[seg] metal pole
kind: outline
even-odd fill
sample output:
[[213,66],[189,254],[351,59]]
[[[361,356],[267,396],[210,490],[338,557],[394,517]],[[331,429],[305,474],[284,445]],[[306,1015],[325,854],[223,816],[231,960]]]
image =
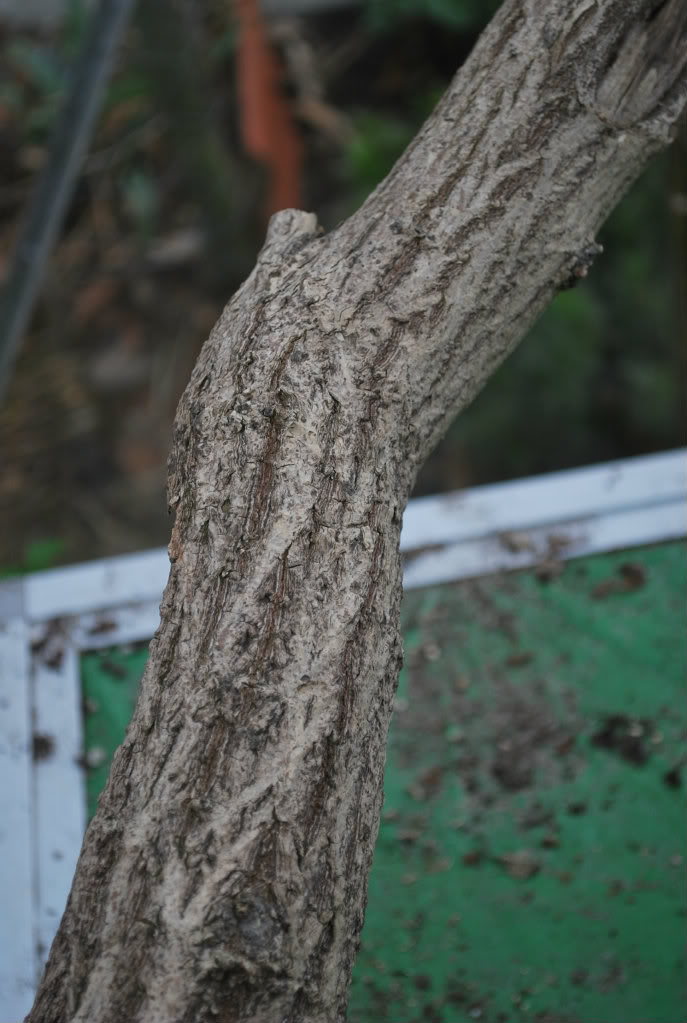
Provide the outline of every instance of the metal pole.
[[13,366],[50,256],[54,247],[89,141],[118,43],[124,31],[134,0],[102,0],[94,13],[73,74],[71,88],[53,136],[49,157],[30,199],[5,286],[0,295],[0,402],[5,398]]

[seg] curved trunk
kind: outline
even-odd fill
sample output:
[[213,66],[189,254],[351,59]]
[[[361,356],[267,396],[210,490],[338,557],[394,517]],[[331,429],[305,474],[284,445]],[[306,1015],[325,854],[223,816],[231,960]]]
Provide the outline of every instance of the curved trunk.
[[504,5],[407,153],[358,213],[330,235],[318,234],[315,216],[288,210],[274,218],[255,270],[227,307],[202,352],[178,410],[170,468],[170,504],[177,514],[170,547],[171,573],[135,714],[86,837],[68,904],[30,1020],[126,1021],[321,1021],[342,1020],[364,913],[367,880],[378,826],[387,733],[401,658],[399,537],[402,515],[417,470],[456,412],[466,405],[558,289],[585,275],[596,251],[595,230],[655,149],[668,142],[686,96],[687,15],[682,1],[511,0]]

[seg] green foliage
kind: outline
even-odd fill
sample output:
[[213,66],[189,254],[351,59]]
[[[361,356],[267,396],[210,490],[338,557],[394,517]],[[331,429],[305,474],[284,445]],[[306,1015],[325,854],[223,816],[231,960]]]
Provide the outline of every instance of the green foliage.
[[407,121],[369,111],[358,115],[354,120],[355,134],[346,154],[347,172],[352,185],[354,205],[359,206],[388,172],[414,136],[414,129]]
[[110,110],[121,104],[140,99],[148,100],[152,92],[150,77],[138,68],[133,67],[122,69],[115,79],[110,80],[103,106],[105,110]]
[[21,87],[17,82],[9,81],[0,81],[0,105],[4,108],[6,108],[14,113],[21,111],[23,103],[23,91]]
[[[22,82],[3,83],[0,89],[0,98],[5,101],[9,100],[14,109],[30,108],[23,123],[26,137],[30,139],[40,139],[50,133],[69,82],[71,67],[82,46],[88,26],[88,11],[84,0],[70,0],[67,6],[65,21],[58,44],[40,42],[31,38],[18,38],[8,42],[6,52],[10,62],[20,74]],[[31,94],[40,98],[38,103],[30,102]]]
[[235,23],[230,23],[221,34],[213,43],[211,47],[209,56],[210,62],[213,67],[221,64],[225,61],[234,59],[236,54],[238,39],[238,31]]
[[7,53],[11,62],[22,74],[27,84],[36,91],[45,96],[51,93],[60,91],[64,86],[66,74],[65,65],[60,55],[53,46],[45,45],[26,39],[18,39],[9,43]]
[[[8,44],[7,54],[11,63],[21,75],[22,83],[5,83],[3,90],[3,97],[10,95],[14,109],[27,110],[23,125],[26,137],[31,140],[41,139],[50,131],[60,107],[67,80],[66,66],[55,48],[24,39],[18,39]],[[38,95],[39,101],[31,103],[31,93]]]
[[488,386],[471,407],[461,415],[451,429],[448,442],[468,450],[471,467],[486,478],[507,478],[558,468],[565,464],[588,461],[584,453],[593,442],[594,418],[590,404],[599,370],[600,341],[605,328],[605,311],[591,287],[585,283],[574,290],[560,294],[521,344],[491,379]]
[[123,204],[139,236],[148,237],[152,234],[156,226],[159,209],[159,195],[156,182],[150,175],[140,168],[134,167],[125,171],[120,178],[120,187],[123,194]]
[[442,89],[429,89],[413,103],[404,119],[393,114],[368,111],[359,112],[353,119],[355,134],[345,154],[345,167],[351,193],[352,208],[357,208],[386,175],[414,137],[419,128],[437,103]]
[[89,5],[83,0],[69,0],[66,11],[62,36],[61,50],[64,58],[71,62],[76,58],[85,38],[89,22]]
[[[0,102],[23,114],[22,122],[25,136],[28,141],[43,141],[50,135],[70,83],[73,66],[78,59],[87,35],[90,13],[84,0],[71,0],[68,6],[64,25],[58,39],[43,43],[29,36],[12,40],[6,44],[5,55],[9,63],[18,73],[17,80],[0,82]],[[149,96],[151,92],[150,80],[137,67],[129,67],[122,70],[115,80],[109,80],[103,107],[106,111],[130,99]]]
[[65,551],[66,544],[61,538],[40,538],[29,542],[25,547],[24,556],[20,564],[0,566],[0,579],[12,578],[26,574],[51,568],[59,563]]
[[365,9],[366,20],[370,29],[382,32],[405,20],[413,18],[423,18],[456,31],[476,33],[484,26],[500,4],[501,0],[368,0]]
[[27,573],[47,569],[53,567],[57,564],[65,549],[65,541],[59,538],[40,538],[28,543],[25,550],[24,568]]

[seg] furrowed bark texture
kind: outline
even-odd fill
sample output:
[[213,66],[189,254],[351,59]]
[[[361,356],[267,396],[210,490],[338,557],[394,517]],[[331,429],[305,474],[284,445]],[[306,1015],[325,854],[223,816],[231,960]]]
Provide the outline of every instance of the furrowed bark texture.
[[585,274],[596,251],[595,230],[653,152],[669,141],[686,98],[687,20],[684,0],[511,0],[501,9],[433,115],[390,175],[355,216],[329,235],[318,234],[315,216],[290,210],[274,218],[255,270],[228,305],[205,346],[179,407],[170,466],[170,504],[177,512],[170,548],[171,573],[136,712],[84,843],[72,892],[30,1020],[83,1022],[334,1021],[344,1017],[351,970],[359,939],[381,803],[386,737],[401,658],[398,619],[401,579],[398,545],[402,515],[417,469],[457,411],[466,405],[558,289]]

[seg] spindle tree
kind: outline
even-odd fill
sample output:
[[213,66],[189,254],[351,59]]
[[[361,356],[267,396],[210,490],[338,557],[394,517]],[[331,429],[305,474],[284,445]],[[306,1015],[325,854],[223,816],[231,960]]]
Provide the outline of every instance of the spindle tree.
[[174,512],[170,575],[136,710],[84,842],[71,894],[31,1015],[31,1023],[333,1022],[344,1018],[381,806],[386,739],[401,659],[399,534],[403,512],[418,469],[456,414],[468,404],[558,290],[585,275],[597,250],[595,235],[603,220],[651,157],[674,135],[687,95],[687,6],[680,0],[506,0],[413,143],[358,213],[326,235],[309,212],[286,211],[274,217],[254,270],[228,304],[205,345],[178,408],[170,461],[169,503]]

